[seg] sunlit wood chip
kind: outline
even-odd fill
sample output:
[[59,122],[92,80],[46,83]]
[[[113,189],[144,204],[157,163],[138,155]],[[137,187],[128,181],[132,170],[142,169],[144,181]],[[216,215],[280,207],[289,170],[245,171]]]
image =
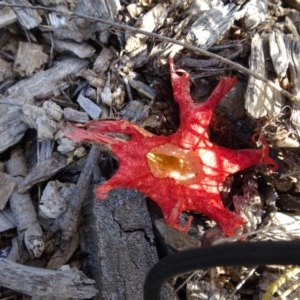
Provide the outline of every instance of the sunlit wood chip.
[[243,19],[245,26],[247,30],[253,29],[260,24],[265,21],[267,14],[267,1],[263,0],[252,0],[248,1],[244,8],[245,10],[245,15]]
[[[300,96],[300,42],[292,37],[291,36],[287,36],[286,38],[285,36],[285,42],[289,58],[289,69],[290,79],[292,88],[292,92],[299,100]],[[298,102],[293,102],[292,105],[291,121],[298,135],[300,136],[300,103]]]
[[[164,21],[168,14],[168,10],[165,8],[163,4],[157,4],[143,16],[139,19],[135,25],[135,27],[139,28],[140,29],[146,30],[149,32],[153,32],[155,28],[156,28],[162,25]],[[137,49],[142,47],[145,44],[149,37],[146,36],[141,34],[131,34],[128,38],[126,44],[125,49],[127,52],[131,52]]]
[[280,212],[276,212],[270,223],[268,227],[264,230],[259,235],[261,239],[276,240],[291,240],[296,238],[300,239],[300,233],[299,229],[300,223],[300,217],[296,215],[292,214],[284,213]]
[[223,7],[219,7],[213,8],[203,13],[192,25],[187,34],[186,39],[189,43],[193,44],[203,49],[208,49],[214,44],[222,38],[222,37],[228,30],[235,20],[241,17],[241,13],[238,12],[239,6],[232,4]]
[[286,48],[282,34],[278,31],[272,31],[269,37],[269,40],[270,54],[274,68],[276,72],[280,77],[284,77],[286,74],[287,69],[289,64],[288,54],[287,53]]
[[[280,113],[283,103],[283,99],[280,93],[271,88],[266,84],[260,80],[256,79],[252,76],[250,76],[248,82],[245,99],[245,108],[250,115],[254,118],[258,118],[275,113]],[[249,60],[249,68],[254,72],[264,77],[267,77],[267,73],[265,63],[264,44],[264,38],[256,33],[252,39],[251,52]],[[278,79],[273,79],[273,81],[278,83]]]

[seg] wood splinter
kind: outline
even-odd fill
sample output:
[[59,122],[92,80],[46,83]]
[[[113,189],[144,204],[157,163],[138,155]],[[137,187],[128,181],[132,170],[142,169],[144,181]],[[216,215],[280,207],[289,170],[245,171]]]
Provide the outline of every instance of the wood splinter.
[[25,245],[28,251],[36,257],[40,257],[44,251],[45,245],[44,245],[42,229],[38,221],[36,213],[32,202],[29,193],[21,194],[18,190],[19,184],[23,181],[24,177],[27,173],[27,169],[23,152],[21,148],[17,148],[12,151],[10,160],[7,162],[6,166],[9,174],[14,177],[11,179],[16,183],[16,187],[12,194],[10,198],[10,206],[15,218],[17,226],[19,236],[22,241],[24,240]]

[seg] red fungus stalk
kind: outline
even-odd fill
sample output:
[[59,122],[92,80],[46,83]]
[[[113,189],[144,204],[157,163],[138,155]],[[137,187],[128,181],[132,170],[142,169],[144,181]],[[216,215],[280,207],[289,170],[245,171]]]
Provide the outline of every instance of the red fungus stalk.
[[[231,150],[212,143],[209,139],[207,133],[212,114],[218,103],[228,92],[236,82],[236,78],[222,78],[208,100],[202,104],[195,104],[190,95],[189,75],[183,70],[176,70],[172,58],[170,62],[171,77],[174,95],[180,109],[180,126],[177,132],[169,136],[157,136],[136,125],[124,120],[114,121],[93,121],[81,126],[76,127],[69,125],[70,131],[66,136],[77,141],[85,141],[105,143],[110,145],[112,151],[119,160],[119,168],[113,177],[96,189],[96,195],[101,200],[105,198],[110,190],[116,188],[132,188],[140,191],[148,196],[159,205],[164,215],[166,223],[180,230],[188,230],[191,220],[183,227],[178,223],[179,215],[184,211],[200,212],[216,221],[228,237],[234,235],[243,223],[243,219],[223,206],[220,192],[227,176],[238,171],[257,164],[274,164],[268,153],[268,148],[258,149]],[[125,133],[130,137],[128,141],[122,140],[108,135],[108,133]]]

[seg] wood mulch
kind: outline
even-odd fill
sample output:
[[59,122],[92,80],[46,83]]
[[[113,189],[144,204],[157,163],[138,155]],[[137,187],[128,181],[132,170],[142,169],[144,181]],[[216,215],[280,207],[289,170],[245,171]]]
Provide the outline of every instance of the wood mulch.
[[[168,61],[169,55],[175,53],[175,65],[190,73],[192,98],[204,102],[222,76],[238,76],[238,83],[219,105],[212,121],[210,136],[215,143],[234,149],[255,147],[251,138],[255,132],[258,141],[264,138],[270,146],[272,156],[278,163],[278,169],[272,173],[257,167],[239,173],[229,178],[223,201],[233,204],[246,221],[244,232],[249,239],[256,240],[296,239],[300,237],[299,217],[300,205],[300,161],[299,157],[300,111],[300,0],[183,0],[158,1],[150,0],[121,1],[87,0],[70,1],[66,0],[0,0],[0,249],[0,299],[39,297],[119,299],[142,299],[143,282],[148,270],[164,255],[187,248],[210,244],[225,238],[220,230],[213,222],[201,215],[195,216],[196,221],[187,235],[166,226],[157,207],[140,193],[121,190],[114,191],[108,200],[98,203],[92,192],[94,185],[111,177],[117,167],[117,163],[104,146],[91,146],[77,143],[66,138],[62,129],[68,123],[83,123],[98,119],[125,119],[142,126],[154,134],[169,135],[178,129],[178,110],[172,95]],[[213,290],[216,299],[259,299],[268,294],[281,273],[293,272],[293,276],[285,276],[284,284],[275,286],[276,294],[296,300],[299,282],[298,269],[267,267],[260,269],[236,268],[216,268],[171,281],[165,293],[170,294],[180,282],[185,282],[180,292],[174,292],[170,299],[208,299]]]

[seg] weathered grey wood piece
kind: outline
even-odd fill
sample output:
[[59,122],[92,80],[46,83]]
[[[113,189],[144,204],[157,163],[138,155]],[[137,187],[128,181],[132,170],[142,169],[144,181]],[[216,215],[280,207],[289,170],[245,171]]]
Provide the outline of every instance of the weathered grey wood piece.
[[[250,75],[248,82],[245,98],[245,108],[250,115],[255,118],[258,118],[275,113],[280,113],[282,107],[284,103],[282,95],[263,82]],[[257,33],[252,39],[251,48],[251,52],[249,60],[249,67],[252,71],[261,75],[268,78],[268,71],[266,67],[265,46],[268,39],[264,36]],[[277,78],[273,78],[274,82],[278,83]]]
[[55,134],[61,126],[62,116],[63,118],[63,112],[59,105],[51,101],[44,101],[42,107],[37,106],[29,104],[24,104],[22,108],[22,113],[21,118],[23,122],[27,124],[31,128],[35,128],[37,131],[38,138],[40,141],[45,140],[53,140]]
[[58,248],[51,257],[46,266],[49,269],[59,269],[69,261],[78,247],[79,245],[79,235],[78,233],[74,233],[70,241],[69,241],[67,245],[64,245],[64,249]]
[[73,192],[69,200],[68,207],[60,222],[59,226],[61,230],[62,234],[61,239],[61,248],[64,249],[68,244],[73,235],[77,232],[79,216],[80,216],[81,208],[87,192],[87,188],[92,178],[93,171],[99,155],[99,149],[93,145],[89,153],[85,164],[82,170],[77,182],[72,191]]
[[155,220],[154,224],[157,230],[157,235],[159,239],[163,240],[167,250],[169,250],[169,253],[174,253],[174,251],[179,251],[195,247],[199,247],[200,241],[190,235],[186,234],[185,232],[181,232],[167,225],[164,220]]
[[[162,25],[164,21],[168,14],[168,11],[163,4],[157,4],[150,10],[141,17],[138,20],[135,25],[136,27],[140,29],[144,29],[150,32],[154,31],[155,29],[156,28]],[[129,53],[135,51],[133,50],[138,50],[140,51],[145,45],[149,37],[139,34],[134,34],[130,33],[127,38],[125,49]]]
[[269,42],[270,54],[274,68],[274,69],[278,76],[282,78],[286,76],[286,73],[288,68],[289,62],[287,50],[285,45],[283,36],[282,32],[281,32],[277,30],[273,30],[270,34],[269,38]]
[[[87,16],[87,18],[78,18],[66,17],[64,26],[51,26],[54,33],[54,37],[63,40],[73,40],[77,42],[81,42],[90,38],[99,38],[102,43],[106,43],[110,34],[107,25],[97,22],[88,18],[88,17],[108,19],[114,20],[116,17],[118,12],[121,8],[120,1],[118,0],[104,1],[106,0],[84,0],[80,1],[75,1],[75,7],[74,12],[78,14]],[[56,14],[52,12],[52,17],[50,18],[55,18]]]
[[49,36],[50,35],[44,34],[43,36],[45,40],[49,43],[53,42],[54,49],[58,51],[59,52],[69,52],[75,54],[77,57],[82,58],[86,58],[90,57],[95,53],[95,49],[87,43],[81,42],[83,43],[78,43],[70,41],[67,41],[56,39],[51,40]]
[[94,63],[93,68],[96,72],[102,74],[108,71],[110,67],[113,60],[117,58],[117,53],[113,47],[109,47],[109,48],[104,47],[99,54],[96,59]]
[[24,193],[28,191],[32,186],[36,184],[47,180],[51,178],[58,172],[67,165],[67,157],[59,153],[55,152],[54,152],[51,157],[50,157],[36,165],[26,176],[20,185],[18,189],[20,193]]
[[[285,40],[285,44],[286,44],[289,57],[289,68],[292,85],[293,86],[292,91],[294,95],[299,96],[300,94],[300,60],[299,56],[300,52],[300,42],[297,40],[289,36]],[[291,121],[295,128],[299,136],[300,134],[300,103],[295,101],[292,105],[293,109],[292,110]]]
[[41,71],[34,75],[18,82],[7,90],[7,97],[13,102],[20,104],[33,101],[37,97],[39,98],[45,95],[50,95],[61,92],[59,91],[69,86],[66,80],[69,75],[74,74],[78,74],[87,67],[88,61],[80,59],[74,58],[69,58],[56,63],[51,69]]
[[24,134],[28,127],[20,118],[22,112],[20,107],[11,106],[5,105],[0,105],[0,141],[1,139],[0,148],[0,153],[4,152],[7,149],[11,146],[19,142],[23,138]]
[[58,180],[53,180],[48,182],[43,192],[39,202],[39,215],[46,219],[52,220],[57,218],[61,216],[67,209],[68,202],[73,193],[73,191],[75,184],[67,182],[62,182]]
[[11,176],[5,173],[0,171],[0,211],[4,209],[8,200],[12,193],[16,185]]
[[150,100],[154,100],[157,95],[157,93],[155,89],[149,86],[138,80],[131,79],[130,77],[125,74],[121,74],[128,80],[129,85],[136,90],[142,95],[150,99]]
[[43,234],[42,229],[37,218],[36,212],[32,201],[29,193],[25,193],[23,194],[19,193],[17,187],[23,180],[27,172],[27,168],[25,159],[22,148],[15,148],[12,152],[10,160],[6,164],[8,172],[12,177],[13,182],[16,184],[16,187],[12,194],[10,198],[10,207],[14,215],[16,222],[18,231],[18,235],[21,241],[23,241],[26,246],[27,250],[36,257],[40,257],[44,251],[45,245],[43,239]]
[[11,210],[11,209],[8,208],[0,212],[0,233],[16,227],[16,222],[13,214]]
[[89,118],[87,113],[86,112],[82,112],[71,108],[65,108],[64,111],[63,110],[65,120],[71,121],[74,122],[85,123],[89,121]]
[[264,22],[267,16],[268,7],[267,6],[267,1],[263,0],[250,0],[245,3],[243,10],[245,11],[245,14],[243,20],[242,20],[246,28],[252,30],[257,26],[263,22]]
[[[0,82],[2,82],[6,79],[10,78],[13,74],[13,65],[12,63],[5,60],[0,57]],[[1,17],[0,15],[0,19],[1,21]]]
[[17,21],[17,16],[13,10],[14,9],[8,8],[2,8],[0,11],[0,30],[3,26],[4,27]]
[[85,219],[87,224],[84,230],[86,233],[86,240],[85,244],[88,245],[87,251],[89,251],[88,262],[89,269],[96,282],[96,287],[100,290],[95,299],[143,299],[143,287],[145,276],[149,270],[158,260],[150,218],[148,214],[147,206],[145,197],[140,193],[136,191],[127,189],[118,189],[110,192],[107,198],[100,202],[91,195],[90,205],[86,207],[86,215]]
[[[113,0],[109,1],[103,0],[81,0],[83,1],[78,1],[75,10],[76,13],[84,14],[90,16],[107,19],[114,20],[117,16],[118,11],[122,8],[119,0]],[[110,33],[106,25],[96,22],[77,18],[76,23],[77,27],[81,29],[83,34],[86,36],[95,32],[99,33],[99,38],[101,42],[106,43]]]
[[21,106],[26,103],[31,103],[37,97],[42,97],[46,95],[59,94],[60,91],[68,87],[67,77],[72,74],[77,74],[88,66],[88,61],[75,58],[70,58],[59,62],[53,67],[47,70],[41,71],[28,78],[25,79],[18,82],[7,90],[6,100],[8,103],[12,103],[13,106],[4,104],[0,104],[0,153],[4,152],[7,149],[20,141],[28,127],[20,118],[22,111]]
[[[14,10],[17,15],[19,21],[21,25],[25,28],[29,30],[38,26],[42,21],[42,19],[38,13],[37,10],[32,9],[28,9],[15,7]],[[9,0],[8,2],[11,4],[23,5],[28,7],[33,6],[26,0]]]
[[194,44],[203,49],[207,49],[211,47],[215,42],[219,41],[228,30],[235,20],[240,18],[244,14],[238,11],[239,7],[232,3],[223,7],[211,8],[204,13],[193,23],[188,31],[186,38],[189,43]]
[[78,97],[77,100],[77,101],[83,110],[93,119],[98,119],[102,111],[102,109],[96,104],[88,98],[84,96],[85,95],[81,92]]
[[22,265],[0,257],[0,280],[1,286],[12,289],[31,296],[50,296],[68,298],[90,298],[96,295],[97,292],[94,286],[94,281],[88,278],[80,271],[74,268],[72,270],[70,267],[66,266],[61,270],[56,271],[33,267]]
[[90,57],[95,53],[95,49],[91,46],[86,43],[82,43],[78,44],[73,42],[69,42],[57,40],[55,40],[54,43],[54,47],[56,47],[56,50],[60,52],[67,51],[71,52],[80,58],[86,58]]
[[22,77],[30,76],[31,75],[42,68],[46,64],[48,60],[48,56],[43,50],[43,46],[39,44],[32,43],[26,42],[19,42],[17,51],[14,62],[14,71]]

